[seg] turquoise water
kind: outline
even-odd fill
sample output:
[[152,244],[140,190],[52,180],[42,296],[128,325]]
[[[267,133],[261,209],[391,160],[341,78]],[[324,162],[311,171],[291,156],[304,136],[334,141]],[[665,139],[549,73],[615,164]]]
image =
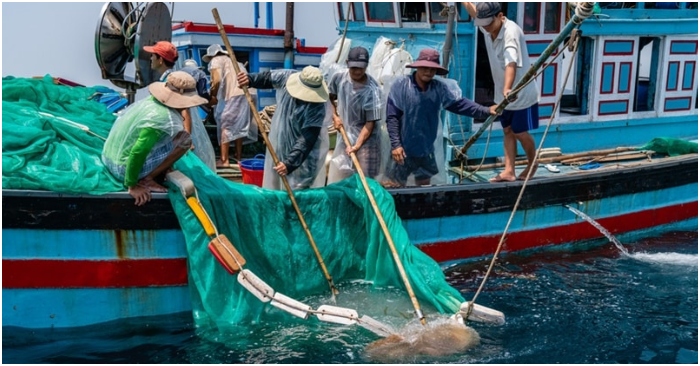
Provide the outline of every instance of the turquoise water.
[[[400,362],[458,363],[698,363],[698,240],[697,233],[676,233],[625,245],[626,255],[612,244],[582,252],[543,252],[525,256],[503,255],[476,302],[506,313],[506,324],[502,326],[468,323],[481,335],[480,345],[461,354],[436,358],[407,356]],[[198,336],[192,325],[192,314],[184,314],[116,322],[78,329],[34,331],[3,326],[3,363],[366,363],[365,346],[379,338],[361,328],[301,320],[281,321],[277,319],[245,328],[230,334],[206,334]],[[409,331],[419,329],[411,315],[412,308],[404,293],[397,290],[382,293],[380,298],[360,291],[361,285],[351,284],[340,288],[342,296],[360,298],[354,305],[363,304],[362,312],[394,325],[407,324]],[[461,290],[467,299],[471,299],[485,272],[487,261],[447,267],[444,272],[451,284]],[[430,323],[438,321],[428,309],[424,309]]]

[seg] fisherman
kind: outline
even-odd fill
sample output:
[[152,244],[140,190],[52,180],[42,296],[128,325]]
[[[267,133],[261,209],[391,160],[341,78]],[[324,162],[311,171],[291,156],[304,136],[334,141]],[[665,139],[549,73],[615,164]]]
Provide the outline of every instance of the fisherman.
[[238,73],[238,83],[241,88],[249,86],[261,89],[276,89],[276,97],[277,107],[272,120],[269,140],[280,161],[273,167],[270,152],[266,153],[263,181],[263,188],[281,189],[282,185],[279,176],[286,176],[289,184],[293,190],[324,186],[325,182],[325,173],[324,164],[328,149],[328,135],[320,133],[326,124],[328,90],[320,69],[308,65],[302,70],[275,70],[248,74],[244,72]]
[[184,71],[191,75],[195,79],[196,83],[196,88],[199,96],[205,99],[209,100],[211,99],[208,88],[207,84],[208,82],[206,73],[200,69],[196,61],[192,59],[188,59],[184,61],[184,65],[181,71]]
[[483,35],[494,82],[495,93],[494,98],[496,103],[500,104],[506,97],[510,102],[500,117],[504,135],[503,144],[505,159],[505,166],[503,171],[490,179],[489,182],[508,182],[516,180],[515,169],[515,161],[518,141],[527,155],[528,165],[517,177],[518,180],[525,180],[529,175],[533,176],[537,168],[535,141],[529,131],[539,128],[539,93],[536,83],[532,82],[526,85],[521,91],[514,94],[512,89],[517,81],[522,79],[530,68],[530,63],[526,43],[523,32],[519,25],[505,17],[498,2],[483,2],[477,3],[463,2],[464,6],[474,20],[474,24],[480,29]]
[[344,127],[352,146],[346,146],[343,139],[339,139],[336,145],[329,169],[328,184],[332,183],[348,177],[353,171],[352,163],[347,159],[351,152],[355,154],[364,174],[368,177],[376,179],[380,173],[382,151],[380,141],[380,128],[382,108],[383,107],[381,86],[374,78],[366,73],[369,59],[369,51],[363,47],[356,47],[349,50],[347,61],[348,69],[334,74],[328,84],[330,100],[338,104],[332,103],[333,113],[333,122],[336,128]]
[[137,102],[126,109],[122,115],[118,117],[111,129],[103,148],[102,161],[111,173],[118,179],[122,180],[129,193],[135,200],[136,206],[140,206],[151,200],[151,192],[167,192],[166,188],[157,182],[172,165],[191,148],[191,139],[189,134],[183,130],[182,117],[182,110],[204,104],[206,100],[197,95],[194,79],[188,73],[176,71],[169,74],[165,82],[155,82],[149,85],[150,96]]
[[[247,138],[257,141],[257,129],[255,124],[251,124],[252,115],[245,95],[241,89],[237,87],[234,65],[227,51],[223,50],[219,44],[213,44],[208,47],[207,54],[202,57],[203,61],[209,63],[208,67],[211,77],[210,96],[210,106],[216,109],[214,115],[217,125],[217,136],[221,150],[220,159],[216,162],[216,166],[222,168],[229,167],[229,150],[231,142],[235,142],[236,149],[235,154],[236,161],[241,161],[243,142]],[[244,65],[238,62],[239,70],[245,70]],[[251,90],[251,94],[255,96],[255,90]]]
[[152,54],[150,60],[151,61],[150,66],[152,70],[154,70],[159,77],[159,81],[164,82],[166,79],[169,73],[173,71],[173,68],[178,58],[178,53],[176,47],[171,43],[167,41],[160,41],[152,46],[143,46],[144,51]]
[[402,77],[393,84],[390,90],[387,102],[386,122],[391,144],[392,163],[387,171],[387,180],[382,184],[387,187],[396,187],[405,186],[410,175],[414,176],[416,185],[430,185],[431,177],[439,173],[434,145],[439,127],[441,110],[445,109],[451,112],[476,118],[485,118],[496,113],[496,106],[486,107],[461,96],[461,91],[453,80],[450,88],[449,79],[435,79],[435,74],[443,76],[448,74],[448,70],[439,64],[439,51],[429,48],[421,50],[416,61],[405,67],[416,69],[412,74]]
[[[210,110],[206,104],[205,105],[193,107],[183,111],[183,121],[184,129],[191,135],[193,142],[193,149],[195,154],[214,172],[216,172],[216,159],[214,149],[200,112],[200,108],[205,108]],[[196,83],[196,89],[199,96],[207,100],[211,99],[207,87],[207,75],[199,68],[197,63],[192,59],[188,59],[184,61],[184,66],[180,71],[186,72],[192,76]]]

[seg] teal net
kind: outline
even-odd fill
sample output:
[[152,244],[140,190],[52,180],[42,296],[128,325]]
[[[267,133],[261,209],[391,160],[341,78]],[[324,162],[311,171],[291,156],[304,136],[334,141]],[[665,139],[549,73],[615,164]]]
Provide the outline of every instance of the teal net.
[[[174,167],[193,180],[200,201],[220,234],[225,235],[247,261],[243,268],[249,269],[278,292],[298,300],[313,294],[327,294],[330,299],[330,291],[305,232],[296,214],[286,191],[264,190],[255,186],[234,183],[220,178],[211,172],[196,158],[186,156],[178,161]],[[405,288],[382,230],[359,178],[355,176],[321,189],[311,189],[295,192],[295,196],[310,231],[331,276],[336,284],[360,280],[375,288]],[[281,312],[260,301],[237,283],[236,276],[230,275],[214,258],[207,248],[210,239],[178,190],[171,186],[168,194],[177,214],[187,242],[195,318],[198,326],[225,328],[241,323],[253,323],[261,320],[263,314]],[[439,265],[411,243],[396,213],[392,197],[375,181],[367,180],[387,225],[412,287],[425,312],[456,313],[464,300],[458,291],[448,284]],[[338,297],[338,306],[342,306],[343,297],[349,295],[341,293]],[[318,304],[307,304],[315,308]]]
[[677,156],[687,154],[698,154],[698,144],[699,143],[675,138],[659,137],[654,139],[638,149],[643,151],[650,150],[660,154],[665,154],[671,156]]
[[[295,192],[297,201],[330,274],[341,291],[336,304],[330,302],[330,290],[286,191],[272,191],[229,181],[217,176],[193,154],[188,153],[174,166],[195,182],[200,200],[219,231],[227,237],[248,261],[244,268],[249,269],[279,292],[315,307],[325,304],[354,308],[361,314],[377,318],[389,312],[412,310],[408,296],[372,207],[357,176],[327,187]],[[32,189],[77,194],[101,194],[126,190],[107,170],[100,159],[104,142],[116,118],[104,105],[91,99],[97,89],[56,85],[50,75],[40,79],[5,77],[3,81],[2,141],[3,145],[3,189]],[[230,329],[272,318],[279,318],[282,324],[291,324],[298,319],[258,300],[237,283],[236,278],[224,270],[207,248],[210,239],[177,189],[169,189],[169,195],[187,244],[189,272],[195,322],[200,329],[210,329],[215,335],[221,329]],[[447,284],[440,266],[411,243],[395,211],[392,197],[372,179],[370,184],[424,314],[456,312],[464,300],[458,291]]]
[[89,99],[97,90],[93,88],[56,85],[50,75],[40,79],[4,77],[2,83],[2,189],[29,189],[81,194],[101,194],[124,190],[122,183],[115,179],[104,167],[100,159],[104,142],[115,119],[114,115],[108,112],[105,106]]

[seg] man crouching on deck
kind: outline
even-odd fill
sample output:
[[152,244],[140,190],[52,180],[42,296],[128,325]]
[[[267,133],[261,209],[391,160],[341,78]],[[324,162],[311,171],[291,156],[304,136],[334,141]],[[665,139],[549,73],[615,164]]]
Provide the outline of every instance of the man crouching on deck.
[[181,157],[190,149],[192,142],[189,134],[183,129],[181,110],[207,103],[205,99],[198,96],[194,78],[185,72],[179,71],[170,73],[165,82],[155,82],[149,85],[150,96],[130,106],[115,122],[104,145],[102,156],[103,163],[116,178],[124,181],[130,195],[135,198],[137,207],[151,200],[151,192],[167,192],[166,188],[155,181]]

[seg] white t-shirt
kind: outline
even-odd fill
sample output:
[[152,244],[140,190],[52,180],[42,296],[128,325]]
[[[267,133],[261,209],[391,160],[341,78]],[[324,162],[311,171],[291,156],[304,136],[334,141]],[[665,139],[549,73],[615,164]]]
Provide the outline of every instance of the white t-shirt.
[[[520,27],[515,23],[504,17],[504,22],[496,39],[493,40],[490,33],[480,27],[479,28],[483,34],[487,51],[494,84],[494,100],[498,105],[504,99],[503,92],[505,81],[505,66],[515,61],[516,65],[516,73],[513,85],[514,88],[531,67],[524,35]],[[532,81],[522,90],[518,94],[518,99],[507,106],[505,110],[519,110],[527,108],[533,105],[539,101],[539,93],[536,81]]]

